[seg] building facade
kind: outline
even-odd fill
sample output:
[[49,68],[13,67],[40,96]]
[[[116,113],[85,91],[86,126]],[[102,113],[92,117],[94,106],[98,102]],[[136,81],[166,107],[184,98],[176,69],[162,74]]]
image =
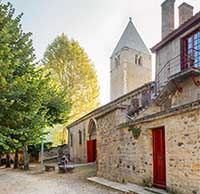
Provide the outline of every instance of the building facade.
[[162,5],[162,21],[163,31],[162,40],[151,49],[156,55],[156,89],[154,99],[149,105],[149,107],[135,117],[135,116],[125,122],[118,120],[118,109],[108,114],[104,114],[96,116],[97,126],[97,159],[98,163],[97,174],[98,176],[117,181],[126,181],[148,186],[152,186],[165,189],[173,193],[186,194],[192,193],[199,194],[200,190],[199,184],[200,180],[200,146],[199,148],[200,136],[200,70],[200,12],[193,16],[193,7],[185,3],[179,6],[179,10],[180,26],[174,30],[174,22],[172,20],[174,13],[174,0],[166,0]]
[[91,112],[87,115],[79,119],[68,126],[69,133],[70,155],[72,161],[79,162],[92,162],[96,160],[96,131],[91,136],[91,124],[97,129],[96,123],[95,116],[100,113],[111,109],[117,105],[122,105],[129,108],[129,112],[136,107],[133,105],[143,107],[143,109],[150,103],[155,87],[153,82],[151,82],[151,55],[144,42],[139,34],[136,29],[130,17],[128,24],[125,29],[120,39],[111,56],[110,63],[111,68],[110,79],[111,89],[110,93],[111,97],[111,102]]
[[[78,147],[71,146],[71,156],[75,158],[79,157],[86,162],[97,159],[97,176],[121,182],[130,182],[151,187],[152,186],[164,189],[177,194],[200,194],[200,189],[199,185],[200,181],[200,108],[200,11],[193,16],[193,7],[185,2],[179,6],[179,25],[177,29],[174,29],[174,7],[175,0],[166,0],[162,5],[162,40],[151,49],[156,55],[156,77],[155,82],[150,82],[124,95],[118,91],[117,85],[113,87],[113,96],[110,97],[116,99],[107,104],[97,109],[76,121],[69,126],[69,133],[73,135],[77,135],[79,130],[85,129],[86,133],[85,146],[83,151]],[[118,83],[120,87],[120,91],[124,91],[124,82],[127,90],[128,82],[122,81],[117,82],[117,75],[111,73],[111,83]],[[133,48],[129,48],[123,47],[120,51],[120,61],[123,54],[131,49],[130,58],[136,55],[132,53]],[[111,65],[115,64],[115,60],[111,56]],[[123,69],[117,68],[123,77]],[[95,131],[94,136],[90,135],[91,131]],[[95,124],[95,130],[92,129],[93,124]],[[118,54],[115,51],[113,57]],[[129,84],[134,84],[131,80]],[[116,98],[119,94],[121,97]],[[126,71],[125,75],[129,75]]]
[[[70,157],[71,161],[78,162],[92,162],[96,161],[96,157],[97,133],[98,126],[96,121],[96,117],[100,114],[106,114],[113,111],[113,110],[120,109],[121,114],[118,114],[118,121],[122,121],[125,122],[130,116],[128,115],[133,115],[134,110],[137,109],[135,116],[136,116],[145,111],[148,106],[151,102],[153,98],[155,91],[155,82],[150,82],[138,88],[116,99],[105,105],[98,108],[81,118],[67,126],[68,130]],[[116,124],[118,123],[113,122]],[[139,106],[139,111],[138,109]]]

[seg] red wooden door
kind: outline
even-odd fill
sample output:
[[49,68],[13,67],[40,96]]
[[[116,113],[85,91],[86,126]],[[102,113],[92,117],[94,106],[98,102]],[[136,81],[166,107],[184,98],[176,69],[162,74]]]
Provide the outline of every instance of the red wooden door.
[[96,140],[90,140],[88,141],[87,142],[87,161],[90,162],[95,162],[96,160]]
[[166,170],[165,153],[165,132],[164,127],[160,127],[160,128],[153,129],[153,182],[154,186],[161,188],[166,188]]

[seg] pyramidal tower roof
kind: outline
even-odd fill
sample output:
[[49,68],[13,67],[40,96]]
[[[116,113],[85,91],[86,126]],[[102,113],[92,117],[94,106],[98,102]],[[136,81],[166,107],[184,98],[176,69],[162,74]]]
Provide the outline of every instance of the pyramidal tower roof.
[[129,18],[129,22],[124,31],[120,39],[111,56],[111,57],[123,48],[127,47],[130,48],[134,49],[138,51],[140,51],[147,54],[151,54],[150,53],[144,42],[139,34],[136,29],[132,21],[132,18]]

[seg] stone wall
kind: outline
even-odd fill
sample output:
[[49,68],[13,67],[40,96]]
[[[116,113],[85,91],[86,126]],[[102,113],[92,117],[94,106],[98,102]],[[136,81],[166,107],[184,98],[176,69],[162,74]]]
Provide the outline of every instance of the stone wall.
[[[172,97],[171,101],[172,107],[173,107],[184,104],[192,102],[197,100],[200,99],[200,86],[196,86],[194,82],[191,78],[190,75],[184,82],[180,83],[179,82],[179,87],[180,87],[184,90],[181,93],[177,91],[175,93]],[[194,76],[195,81],[196,80],[199,80],[200,77],[198,76]]]
[[98,126],[97,137],[98,168],[97,175],[103,177],[113,180],[122,181],[128,181],[140,184],[152,182],[153,178],[152,143],[152,136],[151,129],[163,126],[165,127],[166,160],[166,171],[167,187],[170,191],[181,194],[197,193],[199,194],[200,170],[200,149],[199,145],[200,137],[200,128],[199,130],[200,122],[200,109],[199,109],[189,111],[161,117],[149,121],[138,123],[136,127],[140,127],[142,131],[138,139],[135,139],[129,131],[127,127],[117,128],[115,124],[116,120],[116,111],[102,117],[98,118],[97,122]]
[[[118,99],[108,104],[101,107],[90,113],[84,118],[79,118],[81,119],[75,122],[75,123],[68,127],[69,131],[69,141],[70,156],[73,161],[78,162],[87,162],[87,140],[89,140],[88,128],[90,119],[93,119],[100,114],[103,114],[109,111],[117,106],[122,105],[128,108],[128,105],[130,105],[132,100],[136,98],[139,99],[139,104],[140,108],[142,105],[143,93],[148,93],[150,100],[154,94],[154,87],[155,87],[153,82],[151,82],[146,85],[134,91],[133,91],[126,95],[121,97]],[[115,125],[120,121],[126,122],[127,116],[126,118],[127,112],[126,108],[125,110],[119,109],[117,112],[117,119]],[[79,144],[79,131],[83,132],[82,133],[82,144]],[[71,145],[71,136],[72,135],[73,142],[72,144],[74,145]],[[96,135],[95,135],[91,137],[93,138],[91,139],[96,139]],[[140,111],[143,111],[144,107],[143,109]]]
[[[165,93],[164,93],[157,98],[156,101],[157,104],[160,105],[161,111],[164,110],[168,110],[168,109],[176,107],[193,102],[194,102],[200,99],[200,86],[195,85],[195,81],[199,80],[200,76],[194,76],[193,79],[194,79],[193,81],[190,74],[188,74],[186,78],[186,75],[183,81],[182,79],[182,82],[177,82],[178,87],[181,88],[181,92],[176,89],[175,85],[169,83],[169,84],[165,89]],[[150,113],[151,115],[151,111],[147,110],[146,112]]]
[[143,179],[150,177],[151,171],[151,167],[150,169],[151,163],[150,156],[152,152],[150,146],[151,139],[146,137],[148,137],[148,131],[143,131],[139,139],[135,140],[130,132],[125,128],[120,129],[116,129],[115,123],[116,117],[116,111],[105,117],[98,119],[97,144],[97,154],[98,166],[97,175],[104,177],[108,179],[120,181],[120,182],[124,181],[128,181],[140,184],[142,185]]
[[58,156],[59,154],[59,152],[61,152],[66,155],[70,154],[69,153],[69,149],[68,144],[63,144],[65,145],[56,146],[58,147],[53,147],[49,149],[44,151],[44,157],[48,158],[49,157]]
[[144,179],[148,179],[151,174],[151,167],[152,163],[150,159],[152,154],[151,147],[151,138],[147,138],[149,132],[146,130],[143,131],[140,137],[136,140],[128,130],[127,128],[116,129],[117,111],[115,111],[97,120],[98,127],[97,136],[97,154],[98,166],[97,175],[104,177],[108,179],[120,181],[128,181],[133,182],[138,184],[142,184]]
[[[68,144],[63,144],[65,145],[62,145],[50,148],[51,149],[44,150],[44,160],[45,162],[49,161],[47,162],[52,161],[50,162],[54,161],[58,161],[59,162],[62,156],[65,155],[69,158],[67,159],[70,159],[69,146]],[[41,161],[41,153],[39,153],[39,157],[38,161]]]

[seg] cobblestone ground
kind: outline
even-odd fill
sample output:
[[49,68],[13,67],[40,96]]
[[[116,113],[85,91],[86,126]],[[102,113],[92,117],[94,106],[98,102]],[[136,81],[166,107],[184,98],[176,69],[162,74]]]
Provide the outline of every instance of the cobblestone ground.
[[107,188],[90,182],[86,180],[86,177],[93,176],[95,175],[95,167],[85,167],[77,168],[73,174],[59,174],[56,172],[45,172],[44,174],[40,174],[38,170],[39,169],[37,165],[32,166],[31,171],[27,172],[24,172],[21,170],[6,169],[0,168],[0,194],[123,194],[117,191],[111,190]]

